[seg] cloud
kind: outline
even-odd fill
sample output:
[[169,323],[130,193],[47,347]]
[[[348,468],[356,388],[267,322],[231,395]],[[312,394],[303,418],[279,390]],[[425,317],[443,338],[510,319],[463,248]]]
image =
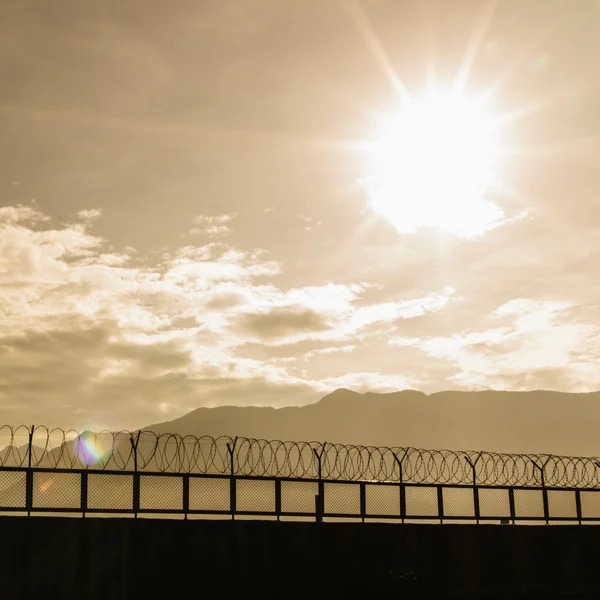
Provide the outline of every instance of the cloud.
[[484,330],[459,333],[443,337],[406,338],[401,337],[390,339],[389,344],[396,347],[409,346],[419,348],[432,358],[454,363],[459,371],[450,379],[464,388],[527,389],[546,386],[567,391],[592,391],[600,385],[600,375],[596,374],[600,365],[600,353],[597,349],[600,339],[600,327],[587,320],[580,319],[577,315],[582,313],[589,319],[589,310],[584,306],[554,301],[539,301],[517,298],[497,307],[488,317],[487,323],[497,325]]
[[7,226],[11,224],[30,224],[48,221],[49,217],[40,212],[35,205],[25,206],[27,205],[18,205],[16,206],[10,206],[0,207],[0,225]]
[[227,224],[237,216],[236,212],[228,214],[218,215],[213,216],[201,215],[195,218],[194,221],[195,227],[190,230],[190,233],[195,235],[203,233],[213,238],[229,234],[231,230]]
[[270,339],[293,336],[297,333],[325,331],[330,327],[325,316],[311,309],[295,306],[297,307],[277,307],[267,312],[261,313],[249,313],[242,316],[239,321],[240,327],[255,335],[260,339]]
[[324,378],[323,383],[329,386],[331,390],[339,388],[344,388],[359,392],[391,392],[406,389],[413,389],[407,379],[401,375],[395,374],[387,374],[376,372],[358,372],[336,377]]
[[82,220],[89,221],[97,219],[102,216],[102,209],[84,209],[77,213],[78,218]]
[[[394,328],[394,322],[442,310],[455,295],[451,289],[417,298],[385,303],[366,303],[362,297],[370,287],[366,282],[328,283],[283,289],[273,283],[282,266],[262,250],[245,251],[222,242],[174,247],[153,264],[138,257],[133,248],[116,249],[86,228],[84,221],[102,216],[93,211],[79,211],[79,222],[56,226],[36,206],[3,208],[0,223],[0,358],[4,367],[0,376],[0,420],[49,420],[56,425],[137,426],[168,415],[180,415],[200,405],[231,403],[270,403],[277,405],[314,401],[337,382],[379,388],[408,385],[401,376],[357,373],[336,379],[312,375],[312,363],[339,353],[351,357],[357,339],[367,338],[374,323]],[[304,359],[304,368],[299,367],[289,351]],[[252,354],[251,347],[265,349]]]
[[303,356],[304,360],[308,360],[318,356],[329,355],[337,353],[351,353],[357,346],[353,344],[349,344],[351,345],[347,345],[321,348],[312,350],[308,352]]
[[427,313],[439,311],[445,307],[451,299],[459,299],[455,295],[455,290],[451,287],[447,287],[440,293],[435,292],[423,297],[409,300],[370,305],[359,308],[353,313],[351,321],[351,326],[357,329],[380,322],[392,322],[398,320],[410,319],[425,315]]

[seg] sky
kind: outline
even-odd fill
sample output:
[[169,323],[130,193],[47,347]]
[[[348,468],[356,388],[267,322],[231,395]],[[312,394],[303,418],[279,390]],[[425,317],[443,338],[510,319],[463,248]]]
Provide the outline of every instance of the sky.
[[339,386],[359,391],[476,389],[590,391],[600,389],[600,285],[596,276],[600,250],[600,81],[598,77],[600,6],[596,0],[419,0],[181,0],[171,4],[158,0],[0,0],[0,422],[85,428],[133,428],[178,417],[200,406],[239,405],[283,406],[309,404]]

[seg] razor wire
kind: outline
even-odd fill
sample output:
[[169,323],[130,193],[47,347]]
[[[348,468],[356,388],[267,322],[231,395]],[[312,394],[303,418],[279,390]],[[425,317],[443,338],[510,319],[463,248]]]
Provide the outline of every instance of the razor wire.
[[362,446],[312,441],[308,442],[268,440],[261,439],[182,435],[144,430],[139,431],[97,432],[5,425],[0,427],[0,467],[22,467],[132,471],[136,468],[141,471],[206,474],[225,474],[316,479],[319,475],[319,455],[321,459],[321,477],[329,480],[415,483],[420,484],[512,486],[539,486],[543,484],[549,487],[592,488],[600,486],[600,459],[593,457],[575,457],[544,454],[510,454],[479,451],[431,450],[415,448]]

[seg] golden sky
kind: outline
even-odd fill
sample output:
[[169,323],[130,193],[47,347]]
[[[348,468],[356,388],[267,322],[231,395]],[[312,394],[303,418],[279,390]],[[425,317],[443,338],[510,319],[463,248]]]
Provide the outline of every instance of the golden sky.
[[479,389],[590,391],[600,388],[599,230],[600,4],[595,0],[362,0],[182,0],[167,3],[162,0],[0,0],[0,190],[0,422],[91,427],[131,427],[175,418],[199,406],[228,404],[281,406],[311,402],[339,386],[361,391]]

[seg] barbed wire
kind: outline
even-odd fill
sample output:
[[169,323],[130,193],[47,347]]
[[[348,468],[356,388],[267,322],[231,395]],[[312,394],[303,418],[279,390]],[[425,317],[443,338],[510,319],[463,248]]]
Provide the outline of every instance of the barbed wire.
[[361,446],[319,442],[270,441],[261,439],[181,435],[148,431],[93,432],[36,427],[0,425],[0,467],[6,466],[128,471],[133,470],[180,473],[252,475],[256,476],[314,478],[319,477],[319,460],[323,479],[401,482],[407,483],[469,484],[507,486],[540,486],[544,477],[544,485],[551,487],[591,488],[600,486],[600,459],[592,457],[573,457],[542,454],[510,454],[470,451],[430,450],[414,448]]

